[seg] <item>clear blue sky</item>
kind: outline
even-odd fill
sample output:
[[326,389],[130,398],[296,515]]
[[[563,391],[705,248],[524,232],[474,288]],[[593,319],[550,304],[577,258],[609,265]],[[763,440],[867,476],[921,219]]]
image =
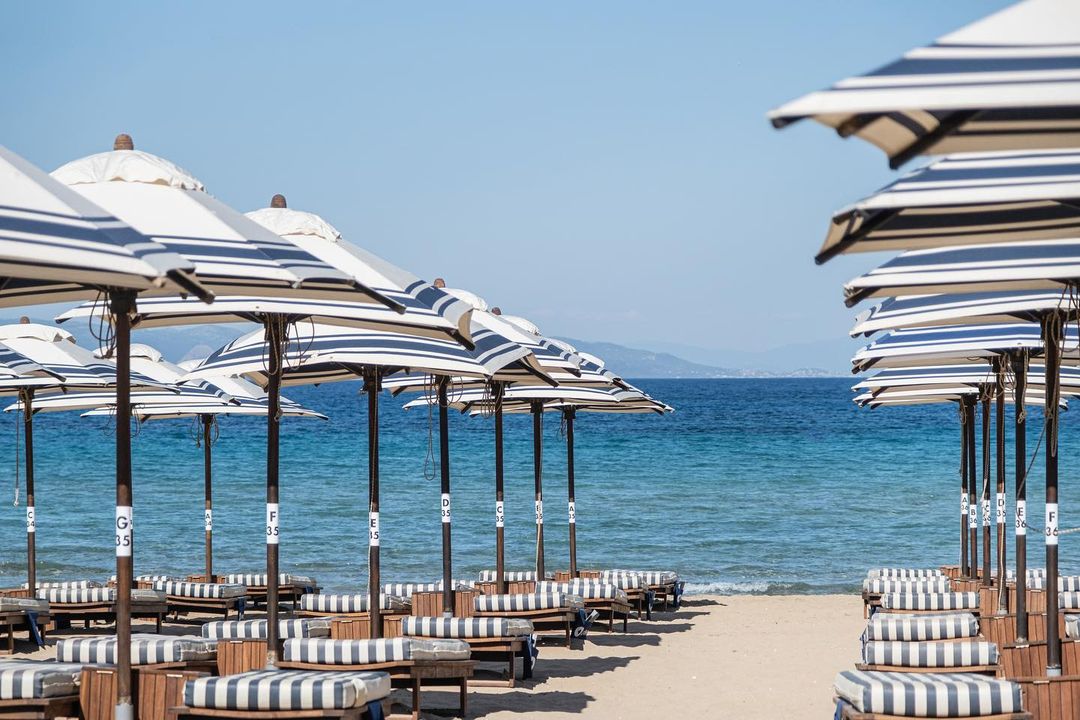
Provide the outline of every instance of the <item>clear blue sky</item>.
[[211,192],[240,211],[263,207],[275,192],[285,193],[292,207],[320,213],[351,240],[427,278],[439,275],[537,323],[549,334],[625,343],[751,350],[844,338],[853,314],[842,306],[840,283],[881,259],[867,255],[815,267],[812,260],[831,211],[894,178],[879,151],[807,123],[776,133],[763,116],[774,105],[885,61],[1007,4],[999,0],[916,0],[908,2],[431,2],[402,3],[23,3],[6,5],[0,33],[0,142],[46,169],[110,147],[115,133],[130,132],[139,148],[165,156],[200,177]]

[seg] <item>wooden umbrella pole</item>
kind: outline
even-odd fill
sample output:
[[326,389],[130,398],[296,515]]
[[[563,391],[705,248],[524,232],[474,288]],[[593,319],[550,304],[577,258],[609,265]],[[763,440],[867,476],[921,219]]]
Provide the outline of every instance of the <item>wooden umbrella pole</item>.
[[963,398],[960,401],[958,414],[960,421],[960,505],[960,577],[965,578],[970,577],[970,568],[968,558],[967,508],[968,504],[967,471],[967,441],[966,408],[967,400]]
[[570,574],[572,578],[578,578],[576,544],[576,513],[575,490],[575,470],[574,461],[575,457],[574,432],[575,408],[568,407],[563,410],[566,421],[567,465],[568,500],[569,548]]
[[31,597],[35,597],[36,581],[36,526],[35,503],[34,451],[33,440],[33,398],[34,392],[32,388],[23,388],[20,393],[23,406],[23,428],[25,444],[26,517],[27,549],[27,568],[28,586]]
[[115,543],[117,578],[115,591],[116,635],[116,672],[117,694],[115,713],[116,720],[133,720],[131,657],[131,593],[133,586],[133,503],[131,453],[130,370],[130,315],[134,308],[134,294],[129,291],[117,291],[110,294],[111,311],[114,317],[115,339],[116,383],[115,429],[116,433],[116,500]]
[[967,403],[967,414],[966,425],[968,436],[967,448],[968,452],[967,462],[968,480],[968,518],[970,565],[971,576],[974,580],[979,578],[978,546],[979,545],[977,512],[978,508],[976,471],[976,435],[975,431],[976,411],[976,402],[972,400]]
[[990,440],[991,412],[991,401],[988,393],[984,398],[982,404],[982,460],[983,482],[981,497],[982,530],[983,540],[982,587],[991,587],[992,568],[991,570],[992,550],[990,480],[991,444]]
[[448,390],[449,378],[441,377],[437,384],[437,393],[439,410],[440,446],[441,521],[442,523],[443,615],[447,617],[453,616],[454,604],[454,589],[452,581],[452,547],[451,480],[449,459],[448,418]]
[[536,546],[536,566],[537,580],[542,581],[545,576],[543,503],[542,476],[542,427],[543,403],[539,401],[532,402],[533,424],[534,478],[535,502]]
[[496,570],[496,587],[498,594],[506,593],[505,568],[505,536],[504,531],[505,519],[504,496],[503,413],[503,387],[501,383],[497,383],[494,389],[495,405],[494,409],[495,461],[495,478]]
[[[1046,493],[1045,528],[1046,571],[1047,598],[1056,598],[1058,585],[1058,446],[1058,412],[1062,318],[1056,313],[1045,318],[1043,325],[1043,338],[1045,350],[1045,404],[1044,408],[1045,436],[1045,471]],[[1058,602],[1050,601],[1046,603],[1047,676],[1059,676],[1061,672],[1061,648],[1058,624]]]
[[213,570],[213,521],[212,514],[213,510],[212,489],[212,433],[214,421],[214,415],[204,413],[201,417],[204,467],[204,521],[205,543],[205,574],[206,582],[211,583],[215,581]]
[[1007,546],[1006,521],[1005,412],[1005,360],[1000,358],[995,361],[994,368],[996,373],[995,394],[996,491],[995,510],[997,549],[996,555],[998,595],[996,614],[1003,615],[1008,613],[1008,594],[1006,584]]
[[366,374],[365,389],[367,393],[368,435],[369,512],[369,596],[370,638],[377,639],[382,637],[381,605],[379,601],[381,586],[380,545],[381,540],[380,533],[379,420],[379,398],[381,375],[378,369],[369,369]]
[[283,354],[285,339],[285,320],[278,316],[268,316],[265,322],[265,336],[268,347],[268,378],[266,510],[267,621],[267,645],[266,668],[276,668],[279,655],[279,541],[280,537],[279,484],[280,389],[283,371]]
[[1015,550],[1016,564],[1016,628],[1017,642],[1026,642],[1028,638],[1028,618],[1026,604],[1026,534],[1027,530],[1026,517],[1026,412],[1024,402],[1026,392],[1027,358],[1022,352],[1013,358],[1015,433],[1014,441],[1015,491],[1015,530],[1016,546]]

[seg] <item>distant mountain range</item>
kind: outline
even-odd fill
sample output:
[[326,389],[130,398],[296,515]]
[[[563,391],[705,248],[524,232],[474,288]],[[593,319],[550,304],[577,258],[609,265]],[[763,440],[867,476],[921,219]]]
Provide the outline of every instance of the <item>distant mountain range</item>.
[[[671,352],[640,349],[609,342],[598,342],[564,338],[578,349],[598,356],[621,375],[630,378],[758,378],[781,377],[820,377],[841,375],[839,369],[830,370],[799,364],[798,359],[821,358],[827,361],[827,367],[841,367],[830,355],[841,357],[846,350],[837,351],[836,343],[829,343],[830,356],[800,350],[778,350],[771,354],[731,353],[731,367],[685,359],[682,354],[728,356],[727,352],[685,346],[688,352],[677,355]],[[151,345],[173,362],[202,358],[241,335],[256,329],[255,325],[244,323],[181,326],[133,331],[133,342]],[[98,343],[88,321],[72,320],[60,326],[74,335],[79,343],[88,348],[96,348]],[[18,318],[0,318],[0,324],[16,323]],[[34,322],[53,324],[51,318],[32,318]]]

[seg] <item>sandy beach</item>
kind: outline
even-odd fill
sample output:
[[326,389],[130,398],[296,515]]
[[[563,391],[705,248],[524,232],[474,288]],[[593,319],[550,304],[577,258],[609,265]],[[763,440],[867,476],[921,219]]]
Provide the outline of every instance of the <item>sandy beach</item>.
[[[857,658],[857,639],[864,625],[860,597],[852,596],[696,596],[688,598],[678,613],[656,613],[652,622],[631,621],[628,634],[593,631],[584,649],[570,650],[550,644],[542,645],[535,678],[512,689],[477,687],[470,690],[470,717],[506,720],[530,713],[552,720],[567,718],[651,719],[668,712],[676,705],[683,717],[818,719],[831,713],[831,684],[837,670],[850,668]],[[425,691],[426,717],[443,717],[456,700],[455,694],[434,689]],[[163,631],[169,634],[198,634],[198,624],[167,624]],[[395,690],[395,712],[405,711],[407,695]],[[21,657],[52,658],[51,647]],[[112,628],[100,627],[91,632],[106,634]],[[134,632],[145,628],[136,622]]]

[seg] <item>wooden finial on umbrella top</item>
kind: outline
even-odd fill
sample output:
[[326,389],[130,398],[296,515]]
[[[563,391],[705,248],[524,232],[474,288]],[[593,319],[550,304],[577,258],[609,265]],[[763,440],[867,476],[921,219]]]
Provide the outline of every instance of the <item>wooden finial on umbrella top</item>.
[[496,306],[492,307],[490,311],[492,315],[497,315],[497,316],[502,314],[501,309],[500,307]]
[[275,194],[272,198],[270,202],[270,207],[275,208],[282,209],[287,208],[287,204],[285,196],[281,194]]
[[134,150],[134,145],[132,137],[126,133],[121,133],[115,137],[113,149],[116,151],[123,150]]
[[446,283],[444,279],[438,276],[433,282],[434,287],[442,289],[446,287]]

